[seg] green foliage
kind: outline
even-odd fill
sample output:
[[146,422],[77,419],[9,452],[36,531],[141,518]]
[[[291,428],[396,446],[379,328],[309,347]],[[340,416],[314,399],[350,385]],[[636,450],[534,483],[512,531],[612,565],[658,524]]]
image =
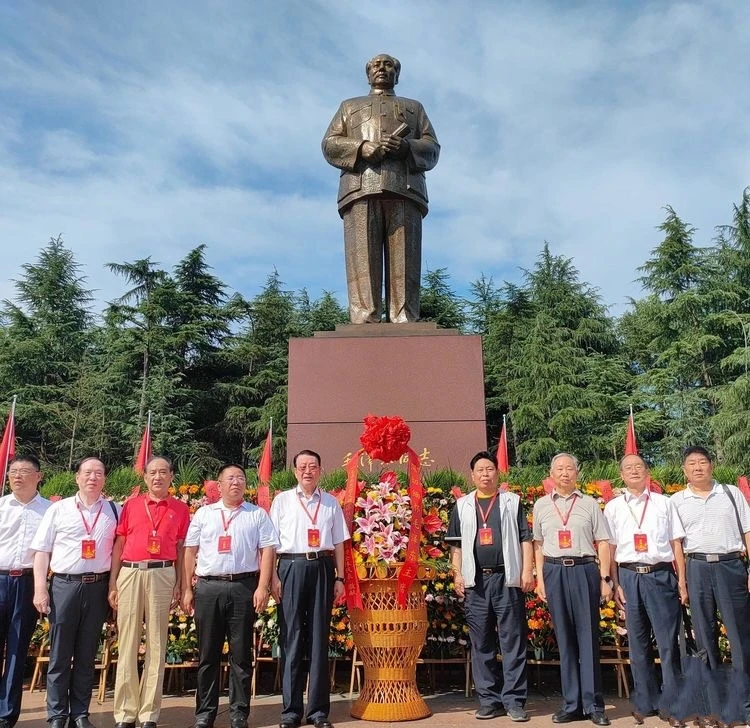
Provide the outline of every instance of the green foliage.
[[128,497],[136,486],[142,486],[143,482],[142,478],[130,467],[121,466],[113,469],[107,474],[106,483],[104,490],[108,497],[117,502],[121,502]]
[[195,484],[202,484],[204,480],[204,474],[206,471],[201,462],[196,456],[191,456],[186,458],[180,458],[175,465],[175,472],[173,482],[175,486]]
[[66,471],[67,472],[58,472],[50,474],[45,474],[40,490],[41,495],[46,498],[55,495],[65,498],[74,495],[77,491],[77,487],[74,473]]
[[[583,461],[587,479],[614,478],[613,463],[622,454],[627,414],[632,404],[640,451],[657,465],[677,463],[682,447],[696,443],[708,445],[731,471],[750,470],[750,188],[729,208],[730,223],[717,228],[714,240],[697,242],[697,231],[670,206],[658,231],[659,240],[639,270],[644,291],[617,320],[605,309],[598,291],[582,279],[572,260],[555,254],[546,242],[534,263],[516,282],[496,282],[481,272],[464,299],[453,290],[447,269],[426,270],[422,283],[422,319],[483,336],[488,443],[496,446],[504,414],[507,418],[511,463],[510,482],[540,482],[555,451],[570,450]],[[328,290],[316,298],[306,291],[288,291],[276,270],[269,275],[261,291],[249,300],[227,293],[233,283],[220,280],[208,265],[205,244],[194,247],[169,271],[150,257],[107,265],[128,284],[126,292],[95,318],[90,311],[92,295],[71,250],[56,236],[21,271],[12,300],[0,303],[0,403],[18,394],[16,417],[19,450],[34,454],[53,469],[71,469],[74,460],[94,453],[111,464],[132,464],[150,410],[155,452],[165,453],[181,465],[178,479],[201,482],[229,460],[255,471],[269,428],[272,432],[273,468],[285,467],[288,351],[289,339],[332,329],[347,320],[346,310]],[[284,489],[294,483],[290,471],[274,475]],[[333,489],[341,477],[335,470],[324,482]],[[680,479],[679,469],[667,472],[666,480]]]

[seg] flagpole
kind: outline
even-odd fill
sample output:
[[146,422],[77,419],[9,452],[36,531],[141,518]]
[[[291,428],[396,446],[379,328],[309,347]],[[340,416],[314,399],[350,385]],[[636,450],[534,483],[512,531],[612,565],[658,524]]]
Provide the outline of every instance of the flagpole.
[[[6,478],[9,460],[10,450],[10,441],[9,446],[5,454],[4,462],[2,464],[2,486],[2,490],[0,491],[0,495],[4,495],[6,484]],[[17,395],[13,395],[11,408],[8,420],[6,423],[6,429],[9,422],[14,422],[15,411],[17,398]],[[13,434],[15,438],[15,427]]]
[[147,431],[148,435],[147,452],[149,455],[153,452],[152,446],[151,423],[152,415],[152,411],[148,409],[147,416]]

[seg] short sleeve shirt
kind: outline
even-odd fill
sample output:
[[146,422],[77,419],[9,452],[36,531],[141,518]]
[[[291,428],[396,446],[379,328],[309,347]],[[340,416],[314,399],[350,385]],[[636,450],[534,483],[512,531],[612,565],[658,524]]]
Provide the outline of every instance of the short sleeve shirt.
[[[270,511],[270,517],[279,536],[280,544],[277,553],[301,553],[305,552],[333,550],[336,545],[345,541],[350,537],[340,504],[335,497],[318,488],[308,500],[299,485],[297,487],[280,493],[275,496]],[[308,531],[311,527],[319,531],[319,546],[313,547],[309,546]]]
[[49,509],[52,503],[37,493],[28,504],[20,503],[12,493],[0,498],[0,569],[7,570],[33,567],[33,551],[29,548],[33,538],[43,518],[44,513]]
[[[260,563],[260,549],[278,546],[278,538],[268,515],[259,507],[245,502],[235,509],[228,508],[220,501],[198,509],[191,520],[185,541],[185,547],[198,547],[196,576],[219,576],[258,571]],[[231,536],[231,544],[228,552],[219,553],[219,537]]]
[[[184,541],[190,521],[190,512],[187,504],[170,496],[157,502],[147,493],[125,501],[116,531],[116,536],[123,536],[125,540],[121,559],[128,561],[163,560],[177,560],[177,541]],[[148,550],[149,537],[155,534],[160,548],[159,553],[153,553]]]
[[[610,535],[598,502],[590,496],[583,495],[578,489],[566,497],[555,492],[544,496],[535,502],[533,512],[533,534],[534,540],[542,543],[543,555],[553,557],[571,557],[596,556],[595,542],[610,541]],[[560,548],[559,533],[562,529],[570,531],[571,548]],[[563,525],[563,520],[567,515],[567,525]]]
[[[616,547],[615,556],[616,563],[630,563],[653,564],[672,561],[674,557],[671,541],[682,539],[685,533],[674,503],[665,495],[649,492],[647,488],[639,497],[626,490],[623,494],[608,502],[604,511],[604,516],[611,535],[610,543]],[[647,550],[642,552],[636,549],[635,534],[645,534]]]

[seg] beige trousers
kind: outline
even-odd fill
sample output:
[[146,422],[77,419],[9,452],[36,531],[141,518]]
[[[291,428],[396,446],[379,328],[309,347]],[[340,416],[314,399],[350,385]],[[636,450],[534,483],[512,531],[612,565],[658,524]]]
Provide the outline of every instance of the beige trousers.
[[[148,569],[122,567],[117,578],[118,598],[117,625],[118,629],[118,654],[114,698],[114,722],[158,722],[161,704],[170,607],[176,580],[175,567]],[[142,681],[138,675],[138,656],[145,620],[145,657]]]

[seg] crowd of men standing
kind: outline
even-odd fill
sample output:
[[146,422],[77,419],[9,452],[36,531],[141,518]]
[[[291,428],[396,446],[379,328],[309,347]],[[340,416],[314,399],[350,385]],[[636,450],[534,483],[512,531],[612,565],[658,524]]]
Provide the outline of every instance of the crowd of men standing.
[[[127,500],[121,509],[103,496],[107,468],[97,457],[83,459],[76,470],[77,494],[53,503],[40,496],[41,467],[34,457],[16,457],[8,466],[11,493],[0,499],[0,656],[5,656],[0,681],[0,728],[12,728],[19,719],[25,658],[39,614],[50,616],[47,710],[50,728],[92,728],[88,715],[102,626],[115,610],[119,642],[114,701],[115,728],[155,728],[159,719],[170,610],[178,604],[195,618],[199,644],[195,728],[211,728],[218,713],[220,664],[225,640],[229,645],[229,707],[231,728],[248,726],[254,621],[272,594],[279,605],[282,690],[281,728],[298,728],[304,721],[318,728],[331,728],[327,659],[331,607],[344,596],[344,542],[350,537],[338,500],[320,489],[321,465],[319,454],[305,449],[292,460],[298,486],[275,497],[269,514],[244,500],[247,476],[238,464],[223,465],[217,476],[220,499],[190,515],[187,505],[169,494],[174,472],[167,457],[151,457],[144,474],[147,492]],[[470,462],[473,491],[458,500],[447,529],[457,594],[464,597],[480,720],[506,715],[513,721],[527,721],[527,632],[524,593],[534,589],[547,602],[560,654],[563,705],[551,721],[563,724],[588,717],[595,725],[606,726],[599,655],[599,605],[611,597],[625,613],[634,683],[633,716],[637,724],[656,714],[676,728],[684,726],[683,695],[706,687],[685,682],[678,643],[685,605],[690,602],[696,639],[714,671],[720,667],[715,614],[720,613],[730,644],[743,721],[750,722],[750,583],[745,556],[750,546],[750,508],[739,489],[713,481],[711,455],[702,447],[691,447],[682,458],[688,488],[669,498],[651,491],[647,463],[632,454],[619,463],[624,491],[602,508],[577,488],[579,465],[573,454],[561,453],[552,458],[550,473],[555,488],[534,504],[532,529],[519,496],[499,487],[496,463],[488,452],[479,452]],[[146,650],[141,678],[137,666],[144,625]],[[652,634],[661,660],[661,678],[655,672]]]
[[[218,474],[219,501],[199,508],[191,520],[188,506],[168,493],[174,475],[172,463],[165,457],[151,457],[144,471],[147,492],[127,500],[121,508],[103,496],[107,468],[97,457],[85,458],[76,469],[77,494],[52,503],[37,492],[42,476],[39,462],[33,457],[16,457],[8,466],[11,493],[0,499],[0,655],[6,657],[0,678],[0,728],[12,728],[19,719],[26,654],[40,613],[50,621],[49,665],[47,675],[47,711],[49,728],[91,728],[89,709],[95,675],[95,662],[104,624],[116,613],[118,649],[114,699],[115,728],[155,728],[159,720],[170,610],[178,604],[195,619],[199,644],[195,728],[211,728],[218,713],[220,664],[225,640],[229,645],[229,704],[231,728],[248,726],[254,623],[273,593],[280,605],[280,640],[283,681],[282,728],[298,728],[304,721],[318,728],[331,728],[327,665],[329,621],[334,599],[343,597],[343,542],[350,538],[338,500],[320,490],[320,455],[305,449],[293,459],[298,486],[276,498],[270,514],[244,500],[247,476],[239,465],[223,465]],[[138,659],[145,626],[145,652],[142,674],[139,678]],[[303,699],[304,683],[308,682],[307,705]]]

